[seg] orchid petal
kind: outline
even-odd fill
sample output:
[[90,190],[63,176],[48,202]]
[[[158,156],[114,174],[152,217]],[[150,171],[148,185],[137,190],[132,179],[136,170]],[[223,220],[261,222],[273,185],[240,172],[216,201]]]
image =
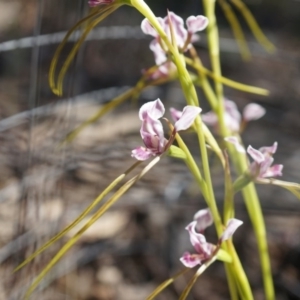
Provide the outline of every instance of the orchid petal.
[[176,37],[176,42],[178,46],[178,47],[182,48],[184,45],[188,34],[186,29],[184,27],[184,23],[183,19],[174,13],[169,11],[168,16],[167,15],[164,19],[167,36],[168,34],[169,38],[171,38],[170,27],[170,22],[171,20],[173,30]]
[[216,126],[218,124],[218,120],[217,116],[214,112],[210,111],[211,112],[208,112],[204,114],[202,114],[202,121],[207,125],[212,126]]
[[196,251],[200,256],[202,261],[203,260],[204,260],[210,257],[210,256],[213,252],[215,248],[215,246],[211,244],[206,242],[206,239],[204,235],[196,232],[197,221],[192,221],[186,228],[186,230],[188,230],[190,238],[191,243]]
[[243,221],[233,218],[228,220],[227,225],[225,230],[220,238],[220,242],[222,242],[229,239],[233,235],[237,228],[243,224]]
[[265,160],[265,156],[260,151],[255,149],[251,146],[249,145],[247,149],[247,153],[252,157],[255,162],[259,164],[263,162]]
[[271,166],[273,167],[268,168],[268,170],[267,171],[263,173],[262,177],[273,177],[282,176],[283,165],[282,164],[279,164],[275,165]]
[[270,168],[274,161],[274,158],[270,156],[263,156],[265,157],[264,161],[260,164],[259,169],[259,177],[264,177],[264,175],[268,170]]
[[151,119],[148,115],[147,119],[142,122],[140,133],[146,147],[150,149],[154,152],[158,154],[162,153],[165,143],[164,133],[162,123],[158,120]]
[[185,229],[189,232],[190,238],[191,243],[196,250],[197,246],[200,244],[202,245],[206,243],[206,239],[204,235],[196,232],[195,229],[197,225],[197,221],[194,221],[190,223]]
[[238,137],[233,136],[229,136],[229,137],[224,138],[224,140],[234,145],[237,151],[241,153],[245,153],[246,152],[245,149],[240,143],[237,138]]
[[176,122],[180,119],[182,115],[182,111],[180,111],[172,107],[170,109],[171,116],[174,122]]
[[91,7],[95,7],[102,4],[110,4],[114,2],[114,0],[91,0],[89,1],[88,2],[89,6]]
[[[238,124],[238,128],[241,121],[241,116],[239,111],[235,102],[231,101],[232,100],[225,99],[224,103],[225,111],[231,118],[234,122]],[[230,125],[229,123],[228,125]]]
[[189,128],[193,123],[198,114],[202,111],[202,109],[198,107],[194,106],[186,106],[184,108],[181,116],[175,124],[174,126],[177,132],[178,131],[185,130]]
[[266,111],[262,106],[255,103],[251,103],[247,105],[246,105],[243,111],[243,119],[247,122],[258,119],[265,115]]
[[147,149],[143,147],[139,147],[131,151],[131,157],[138,159],[136,160],[144,161],[148,159],[154,155],[152,152]]
[[271,146],[267,147],[262,147],[258,150],[264,154],[268,154],[271,155],[276,153],[278,144],[277,142],[273,142],[275,143]]
[[160,65],[165,62],[167,61],[167,57],[165,51],[162,49],[160,44],[159,43],[155,38],[150,44],[150,50],[153,52],[155,60],[156,65]]
[[205,16],[199,15],[197,16],[191,16],[187,18],[186,22],[188,30],[191,33],[196,33],[196,32],[204,30],[207,26],[208,24],[208,20]]
[[143,105],[142,106],[139,111],[139,117],[141,121],[144,121],[147,117],[148,116],[153,119],[156,120],[160,118],[164,115],[165,111],[164,105],[163,104],[159,98],[158,99],[154,101],[148,102]]
[[[158,33],[156,31],[149,21],[149,20],[145,18],[142,22],[141,24],[141,28],[144,34],[150,35],[156,38],[159,37]],[[158,16],[157,21],[162,25],[163,23],[163,19],[159,17]]]
[[194,216],[194,221],[198,221],[197,222],[195,227],[198,232],[202,232],[208,227],[213,224],[213,218],[211,213],[209,209],[201,209],[203,210],[199,210]]
[[190,254],[189,252],[185,252],[181,258],[180,257],[180,261],[184,264],[183,265],[189,268],[192,268],[196,266],[196,265],[200,265],[202,264],[201,260],[199,256],[194,254]]

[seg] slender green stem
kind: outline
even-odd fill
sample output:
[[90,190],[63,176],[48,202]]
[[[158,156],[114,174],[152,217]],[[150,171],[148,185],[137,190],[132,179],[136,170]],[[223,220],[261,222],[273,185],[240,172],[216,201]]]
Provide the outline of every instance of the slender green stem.
[[202,122],[200,118],[201,117],[197,117],[195,121],[195,124],[196,132],[198,136],[199,145],[201,153],[203,166],[204,177],[207,184],[208,192],[208,197],[210,205],[210,208],[213,214],[217,232],[219,237],[220,237],[223,231],[221,218],[218,211],[214,194],[213,187],[211,179],[209,161],[205,142],[205,138],[202,127]]
[[[207,36],[209,48],[209,53],[213,72],[214,72],[216,76],[221,76],[220,56],[218,30],[216,18],[215,13],[215,0],[203,0],[203,4],[206,16],[209,20],[209,24],[207,28],[208,33]],[[215,80],[215,88],[217,97],[220,102],[223,100],[223,87],[221,83]],[[220,105],[221,108],[224,105]]]
[[[216,76],[221,77],[221,69],[219,49],[219,42],[218,31],[215,14],[215,0],[203,0],[204,9],[207,16],[209,20],[208,35],[208,41],[211,63],[213,72]],[[219,103],[217,111],[219,122],[220,129],[223,136],[228,136],[228,130],[225,125],[224,114],[225,113],[224,109],[223,90],[222,83],[215,81],[215,86],[216,94]],[[250,287],[246,276],[242,267],[240,263],[235,263],[234,268],[237,281],[239,288],[243,294],[243,298],[248,299],[253,299]],[[235,255],[236,262],[239,262],[237,255]],[[232,251],[230,251],[233,255]]]

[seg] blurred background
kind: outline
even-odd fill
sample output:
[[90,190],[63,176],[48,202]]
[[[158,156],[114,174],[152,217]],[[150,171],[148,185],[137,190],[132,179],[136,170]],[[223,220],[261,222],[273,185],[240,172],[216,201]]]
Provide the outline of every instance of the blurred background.
[[[48,84],[48,69],[55,50],[68,29],[89,12],[86,0],[0,0],[0,252],[0,300],[20,299],[32,280],[71,234],[41,255],[19,272],[13,273],[14,267],[72,220],[116,177],[134,162],[130,155],[131,150],[141,144],[137,112],[140,104],[160,97],[167,107],[174,106],[178,108],[184,107],[184,99],[177,82],[149,89],[141,95],[138,103],[127,103],[86,129],[67,147],[58,147],[67,134],[107,102],[135,84],[141,75],[141,71],[155,63],[149,48],[150,38],[143,35],[140,29],[141,15],[130,7],[123,7],[110,16],[93,31],[81,49],[66,77],[63,97],[59,98],[52,93]],[[184,251],[191,250],[188,235],[184,228],[191,220],[196,211],[206,206],[185,166],[179,161],[166,158],[135,186],[86,233],[62,261],[53,269],[34,294],[31,299],[56,300],[144,300],[157,285],[183,268],[178,259]],[[275,156],[276,162],[284,164],[284,180],[300,182],[300,51],[300,0],[246,0],[247,4],[268,37],[277,47],[276,53],[271,55],[264,52],[240,17],[252,52],[252,59],[249,63],[242,60],[228,24],[218,6],[217,11],[221,40],[222,65],[224,76],[240,82],[265,88],[271,92],[269,97],[257,96],[225,88],[226,97],[235,101],[241,110],[249,102],[259,103],[267,109],[267,114],[260,120],[250,124],[244,134],[244,142],[257,148],[278,141],[279,149]],[[259,193],[266,221],[277,299],[300,299],[300,203],[294,196],[276,187],[258,186]],[[251,283],[256,300],[264,299],[256,244],[242,199],[236,198],[236,215],[245,222],[235,235],[235,243]],[[215,263],[196,283],[188,299],[230,299],[222,263]],[[183,17],[204,13],[199,0],[172,1],[168,0],[153,0],[147,2],[157,15],[165,17],[167,8]],[[157,298],[161,300],[178,299],[193,271],[180,278]],[[213,175],[217,200],[222,209],[223,194],[222,174],[216,160],[212,157]],[[202,32],[201,39],[196,45],[205,66],[209,67],[205,37]],[[211,228],[207,232],[209,241],[216,241],[215,231]],[[187,143],[193,148],[193,135],[186,134]],[[203,96],[200,101],[204,111],[209,111]],[[73,46],[71,41],[65,50]],[[66,56],[66,50],[62,55],[62,61]]]

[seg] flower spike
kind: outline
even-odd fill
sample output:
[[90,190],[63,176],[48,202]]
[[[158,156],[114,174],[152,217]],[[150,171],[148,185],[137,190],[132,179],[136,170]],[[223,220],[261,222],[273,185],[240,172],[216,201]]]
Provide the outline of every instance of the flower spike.
[[[142,122],[140,133],[144,143],[145,147],[139,147],[133,150],[132,151],[131,156],[141,161],[149,159],[150,157],[159,155],[165,152],[170,145],[174,136],[170,138],[170,142],[164,137],[164,133],[162,124],[159,119],[164,116],[165,110],[163,103],[158,98],[157,100],[149,102],[143,105],[140,109],[139,113],[139,117]],[[174,126],[174,133],[179,131],[188,129],[194,121],[197,115],[201,112],[201,108],[194,106],[186,106],[180,114]]]
[[[183,19],[174,13],[173,12],[169,12],[167,17],[163,18],[158,17],[157,20],[170,40],[172,40],[171,27],[174,35],[174,39],[176,42],[177,46],[181,52],[187,51],[191,46],[191,42],[198,41],[198,36],[194,33],[201,31],[205,29],[208,23],[208,19],[205,17],[200,15],[195,17],[196,16],[190,16],[186,21],[187,27],[188,29],[185,28]],[[155,58],[156,65],[159,66],[158,71],[152,74],[152,78],[156,79],[162,76],[168,76],[176,70],[176,66],[168,59],[168,51],[167,47],[151,24],[148,19],[144,19],[141,24],[141,28],[144,34],[150,35],[155,38],[150,44],[150,49],[153,53]]]
[[[235,103],[231,100],[225,99],[224,102],[225,110],[224,119],[226,125],[232,133],[240,132],[244,125],[250,121],[256,120],[262,117],[265,113],[265,109],[261,106],[257,104],[253,103],[246,105],[243,111],[243,114],[241,115]],[[213,127],[218,133],[219,127],[217,115],[212,111],[202,115],[203,122],[208,125]]]
[[[198,265],[201,265],[215,256],[219,250],[222,242],[231,238],[234,233],[239,226],[243,224],[243,222],[237,219],[229,219],[226,227],[216,246],[207,242],[205,236],[201,233],[197,233],[197,226],[199,226],[199,222],[197,220],[190,223],[185,229],[189,232],[191,244],[192,244],[196,252],[194,255],[188,252],[184,253],[180,260],[187,268],[192,268]],[[202,210],[197,212],[194,218],[202,219],[207,217],[210,210]],[[205,224],[203,223],[201,224],[200,229],[205,229],[210,222]]]
[[254,161],[250,164],[249,171],[250,175],[254,178],[260,178],[273,177],[282,176],[282,173],[283,165],[274,165],[272,166],[274,160],[272,156],[276,151],[277,149],[277,142],[273,142],[275,143],[272,146],[268,147],[263,147],[258,150],[253,148],[252,146],[248,146],[247,153],[251,156]]

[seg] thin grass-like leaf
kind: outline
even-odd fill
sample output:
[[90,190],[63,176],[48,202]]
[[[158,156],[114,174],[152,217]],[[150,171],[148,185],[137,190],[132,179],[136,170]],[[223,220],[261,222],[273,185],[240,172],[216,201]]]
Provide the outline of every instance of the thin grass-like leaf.
[[136,92],[135,88],[132,88],[127,91],[113,99],[102,107],[91,117],[87,120],[80,124],[78,127],[71,131],[61,143],[61,145],[63,144],[72,142],[78,135],[83,129],[92,124],[107,113],[115,108],[127,100],[135,94]]
[[101,16],[96,18],[96,20],[92,21],[86,28],[80,38],[74,46],[71,51],[64,63],[58,75],[56,91],[59,96],[63,95],[62,94],[63,84],[63,80],[68,69],[83,42],[84,42],[87,36],[94,27],[119,7],[119,6],[116,5],[111,7],[104,12],[103,12]]
[[278,186],[283,188],[287,190],[300,200],[300,184],[289,182],[284,181],[275,179],[269,179],[265,178],[263,179],[258,179],[257,178],[256,183],[263,184],[268,184]]
[[244,60],[248,60],[251,58],[251,54],[245,37],[242,28],[238,19],[228,2],[224,0],[218,0],[218,2],[222,9],[226,18],[230,25],[236,41],[238,45],[240,52],[241,55]]
[[186,268],[184,269],[173,276],[167,280],[165,281],[156,288],[146,299],[147,300],[152,300],[159,294],[167,287],[171,284],[179,277],[184,274],[191,269],[187,268]]
[[104,7],[101,9],[96,11],[94,10],[86,17],[82,19],[73,26],[68,32],[62,41],[59,45],[55,52],[52,60],[51,63],[49,71],[49,83],[50,87],[53,92],[53,93],[57,94],[57,90],[55,82],[55,73],[57,64],[60,54],[67,42],[70,37],[74,32],[76,30],[82,25],[86,22],[100,14],[108,10],[108,7]]
[[254,17],[251,12],[245,4],[240,0],[230,0],[240,12],[244,18],[253,34],[256,39],[262,46],[267,52],[272,53],[276,50],[275,46],[272,44],[262,31]]
[[222,76],[215,75],[215,74],[204,67],[201,66],[196,64],[189,58],[185,57],[185,59],[186,63],[195,69],[200,71],[219,82],[224,84],[225,85],[233,88],[239,90],[246,92],[260,95],[265,96],[269,95],[269,91],[265,89],[248,85],[237,82]]
[[216,256],[215,256],[207,262],[201,266],[200,267],[189,282],[188,284],[181,295],[179,299],[180,300],[185,300],[187,297],[190,291],[194,285],[200,275],[216,260]]
[[18,271],[30,262],[36,257],[56,242],[61,238],[68,232],[76,226],[79,222],[83,220],[85,216],[95,208],[97,204],[99,204],[108,193],[111,192],[114,187],[124,179],[126,175],[127,175],[138,166],[141,162],[139,161],[134,164],[122,174],[115,179],[93,202],[70,224],[57,234],[48,241],[41,247],[28,257],[27,259],[14,269],[14,272]]
[[159,162],[161,156],[158,156],[152,160],[140,173],[132,178],[128,181],[116,192],[107,201],[90,219],[73,237],[68,240],[65,244],[57,253],[41,272],[36,278],[28,289],[25,294],[25,299],[29,299],[30,296],[42,280],[47,274],[56,264],[71,248],[78,240],[88,228],[94,224],[111,206],[117,202],[122,195],[126,192],[139,180],[153,167]]

